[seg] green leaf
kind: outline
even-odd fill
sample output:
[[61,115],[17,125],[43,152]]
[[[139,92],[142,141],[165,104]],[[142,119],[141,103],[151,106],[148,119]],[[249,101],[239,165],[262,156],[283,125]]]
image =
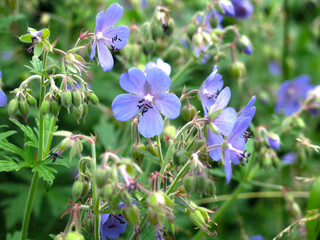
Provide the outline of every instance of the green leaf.
[[4,150],[4,151],[19,155],[23,160],[25,156],[24,157],[25,152],[20,148],[15,145],[10,143],[6,140],[5,140],[1,142],[0,143],[0,149]]
[[23,166],[21,166],[13,160],[0,160],[0,172],[4,172],[4,171],[6,172],[15,171],[13,170],[17,171]]
[[55,177],[53,174],[53,173],[57,173],[57,170],[51,167],[41,164],[43,162],[39,162],[32,170],[32,172],[38,172],[40,177],[45,181],[49,183],[52,183]]
[[25,144],[25,146],[30,146],[36,148],[38,148],[38,140],[36,135],[32,129],[31,127],[21,124],[20,122],[14,119],[10,119],[13,123],[17,125],[24,133],[25,135],[30,141],[27,141]]
[[21,231],[15,231],[12,235],[9,233],[7,233],[6,238],[6,240],[19,240],[21,236]]
[[[310,194],[307,205],[307,210],[318,209],[320,208],[320,200],[319,202],[320,196],[320,177],[318,177],[314,183],[314,184],[310,193]],[[316,219],[314,220],[306,222],[307,234],[309,240],[313,240],[318,239],[318,238],[320,231],[320,219]]]
[[10,136],[16,133],[16,131],[10,130],[12,131],[3,132],[5,133],[0,133],[0,141],[3,139],[5,139]]

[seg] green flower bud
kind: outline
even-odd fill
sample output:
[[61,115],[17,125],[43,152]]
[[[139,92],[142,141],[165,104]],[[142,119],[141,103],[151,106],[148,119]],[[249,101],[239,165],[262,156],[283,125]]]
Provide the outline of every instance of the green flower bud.
[[83,105],[78,106],[80,107],[75,107],[74,105],[73,110],[73,114],[78,121],[82,116]]
[[147,151],[153,155],[153,156],[158,157],[159,157],[158,150],[158,148],[155,143],[148,143],[146,146],[146,151]]
[[173,33],[175,25],[174,20],[173,18],[170,18],[165,28],[164,29],[166,34],[169,36]]
[[305,127],[305,123],[303,119],[299,117],[297,117],[296,120],[296,127],[299,129],[304,129]]
[[69,108],[70,104],[71,106],[72,100],[72,96],[71,91],[67,91],[69,90],[65,91],[62,91],[60,94],[61,99],[61,103],[67,108]]
[[208,181],[207,187],[206,191],[209,196],[215,196],[216,188],[213,182],[212,181]]
[[65,240],[63,232],[62,234],[59,234],[55,236],[54,240]]
[[198,137],[195,141],[195,151],[201,150],[200,151],[204,153],[208,152],[206,150],[207,143],[206,139],[202,137]]
[[182,108],[181,113],[182,116],[184,120],[188,122],[192,120],[195,115],[197,111],[195,107],[193,105],[187,104],[189,105],[186,105]]
[[54,99],[51,99],[50,104],[50,111],[54,116],[58,116],[59,112],[59,106],[58,102]]
[[237,62],[233,62],[230,66],[229,69],[231,73],[232,76],[236,79],[240,79],[245,77],[246,73],[246,69],[243,63],[241,62],[235,61]]
[[129,205],[127,206],[131,205],[131,196],[128,191],[124,190],[123,189],[120,193],[120,198],[124,204]]
[[134,227],[138,225],[139,223],[140,215],[140,211],[136,205],[132,204],[133,205],[128,206],[124,208],[123,208],[122,212],[123,216],[130,225]]
[[90,101],[93,105],[98,105],[99,103],[99,99],[95,93],[91,92],[88,94],[88,97]]
[[184,150],[178,150],[174,151],[173,156],[173,161],[175,165],[185,165],[186,161],[187,163],[188,158],[187,151],[183,149]]
[[66,235],[65,240],[85,240],[82,234],[81,236],[81,233],[75,232],[74,232],[70,232]]
[[44,100],[41,104],[40,109],[40,113],[41,111],[42,115],[44,115],[48,113],[50,109],[50,101],[48,100]]
[[198,32],[194,34],[192,39],[193,45],[197,46],[197,47],[201,45],[203,41],[203,37],[201,33],[199,32]]
[[29,112],[29,105],[27,101],[28,100],[21,100],[19,103],[19,109],[21,113],[23,116],[27,116]]
[[207,150],[205,149],[207,148],[203,148],[202,152],[198,153],[199,160],[204,163],[208,163],[209,159],[209,153],[207,152],[203,152]]
[[192,40],[192,37],[196,31],[196,26],[193,24],[189,24],[187,28],[187,34],[190,40],[191,38]]
[[254,148],[256,152],[260,152],[261,146],[261,140],[259,139],[255,139],[254,142]]
[[90,186],[88,181],[84,181],[83,184],[83,189],[81,197],[84,198],[89,194]]
[[163,34],[161,25],[156,23],[153,23],[151,26],[151,28],[153,39],[161,38]]
[[91,216],[87,216],[84,220],[82,225],[85,230],[88,234],[92,234],[94,231],[94,220],[92,216],[90,215]]
[[33,96],[28,93],[27,94],[27,100],[29,104],[33,106],[37,106],[37,101]]
[[82,117],[83,119],[86,118],[86,117],[88,113],[88,104],[84,102],[82,105],[83,107]]
[[207,187],[207,180],[208,180],[206,175],[204,173],[200,175],[198,175],[196,176],[195,181],[195,190],[200,193],[205,192],[205,191]]
[[173,139],[177,133],[176,127],[172,125],[167,125],[164,129],[164,131],[163,131],[165,135],[165,136],[170,137],[168,138]]
[[104,186],[102,190],[102,195],[105,199],[109,199],[113,193],[113,191],[112,184],[108,184]]
[[144,157],[144,154],[137,151],[135,150],[141,150],[145,151],[145,145],[143,143],[139,142],[140,143],[135,143],[132,147],[132,155],[135,160],[139,163],[141,163]]
[[179,47],[175,46],[174,48],[165,55],[164,60],[168,61],[169,62],[173,62],[177,61],[177,60],[181,55],[181,49]]
[[272,165],[272,160],[267,154],[265,157],[264,155],[263,162],[263,167],[264,167],[266,171],[268,171]]
[[148,215],[150,223],[155,226],[157,225],[162,226],[164,224],[165,220],[165,214],[163,210],[161,211],[155,211],[154,209],[150,208],[148,210]]
[[13,99],[9,102],[8,111],[9,115],[11,116],[15,115],[16,111],[17,112],[19,105],[19,103],[17,99],[15,98]]
[[82,102],[82,98],[81,94],[79,90],[75,90],[77,91],[72,91],[72,102],[74,106],[79,107]]
[[111,197],[110,204],[111,205],[109,205],[111,209],[116,209],[118,207],[120,200],[118,195],[117,194],[113,194]]
[[107,173],[108,174],[107,170],[104,168],[99,168],[101,167],[97,168],[95,174],[96,184],[98,188],[102,188],[106,183],[108,179]]
[[146,22],[142,24],[141,29],[142,36],[146,37],[145,38],[145,39],[149,39],[151,36],[151,27],[150,22]]
[[195,183],[195,177],[191,175],[188,175],[184,177],[183,184],[186,192],[190,194],[191,193],[194,191]]
[[155,50],[156,46],[155,42],[153,40],[149,40],[143,45],[143,49],[144,53],[148,55],[148,54],[152,54]]
[[[217,27],[219,22],[217,17],[215,15],[214,17],[210,17],[209,21],[210,25],[212,28],[216,28]],[[220,6],[219,3],[218,5]]]
[[78,180],[76,181],[75,181],[72,187],[72,194],[74,199],[79,199],[81,197],[83,190],[84,186],[83,182],[82,182]]

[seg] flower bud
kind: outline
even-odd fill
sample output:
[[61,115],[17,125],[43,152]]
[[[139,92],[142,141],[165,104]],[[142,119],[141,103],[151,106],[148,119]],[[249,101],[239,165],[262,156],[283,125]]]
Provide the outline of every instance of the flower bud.
[[250,55],[252,54],[252,45],[250,40],[247,36],[243,35],[236,41],[236,45],[239,51],[242,52],[242,51],[247,54]]
[[158,157],[159,157],[158,150],[158,148],[155,143],[148,143],[146,146],[146,151],[147,151],[153,155],[153,156]]
[[280,137],[276,134],[273,132],[268,132],[266,136],[267,141],[270,148],[275,149],[279,149],[280,147]]
[[59,234],[55,236],[54,240],[65,240],[64,235],[65,234]]
[[86,117],[88,113],[88,104],[84,102],[82,105],[83,107],[82,113],[82,117],[83,119],[86,118]]
[[210,26],[215,29],[216,28],[218,27],[219,21],[217,17],[215,16],[211,16],[209,20]]
[[8,110],[9,115],[11,116],[15,115],[16,111],[17,112],[19,104],[18,100],[16,98],[12,99],[9,103]]
[[108,171],[104,168],[99,168],[101,167],[97,168],[95,174],[96,184],[98,188],[102,188],[105,185],[108,180],[108,175],[107,177]]
[[59,150],[64,151],[71,146],[71,140],[68,136],[67,138],[63,139],[60,144],[59,146]]
[[230,66],[229,69],[231,73],[232,76],[236,79],[244,78],[246,74],[246,70],[244,64],[241,62],[235,61],[237,62],[233,62]]
[[164,28],[166,34],[169,36],[173,33],[175,25],[174,20],[173,18],[170,18],[167,24]]
[[131,196],[128,191],[124,190],[123,189],[120,193],[120,198],[124,204],[129,205],[127,206],[131,205]]
[[102,190],[102,195],[105,199],[109,199],[113,193],[113,191],[112,184],[108,184],[104,186]]
[[61,103],[67,108],[69,108],[70,104],[71,106],[72,100],[72,95],[70,91],[62,91],[60,94],[61,99]]
[[90,215],[88,216],[83,220],[83,224],[82,225],[85,230],[88,234],[92,234],[94,231],[94,221],[93,216]]
[[82,234],[81,236],[81,233],[75,232],[74,232],[70,232],[66,235],[65,240],[85,240]]
[[198,137],[195,141],[195,151],[201,150],[200,151],[204,153],[208,152],[206,150],[207,142],[205,138],[203,137]]
[[28,115],[29,111],[29,105],[27,101],[28,100],[21,100],[19,103],[19,109],[22,115],[26,117]]
[[123,208],[122,212],[123,216],[130,225],[134,227],[138,225],[139,223],[140,215],[140,211],[136,205],[132,204],[133,205],[128,206],[124,208]]
[[171,51],[170,51],[165,55],[164,59],[169,62],[173,62],[177,61],[177,60],[181,55],[181,49],[178,47],[174,47],[176,48],[171,49]]
[[118,207],[120,200],[118,195],[117,194],[113,194],[111,197],[110,204],[111,205],[109,205],[111,209],[116,209]]
[[75,107],[74,105],[73,110],[73,114],[78,121],[82,116],[82,113],[83,107],[81,104],[79,107]]
[[29,104],[33,106],[37,106],[37,101],[31,94],[27,93],[27,100]]
[[40,110],[40,111],[42,114],[43,115],[47,114],[50,110],[50,104],[49,100],[45,100],[41,103]]
[[170,137],[168,138],[173,139],[177,133],[176,127],[172,125],[167,125],[164,129],[164,131],[163,131],[165,135],[165,136]]
[[82,98],[81,94],[79,90],[75,90],[77,91],[72,91],[72,102],[74,106],[79,107],[82,102]]
[[184,106],[181,111],[181,114],[184,120],[188,122],[192,120],[195,115],[197,111],[195,107],[192,105],[188,104]]
[[151,26],[151,30],[153,38],[154,39],[161,38],[163,34],[162,29],[162,28],[159,23],[154,22]]
[[88,94],[88,97],[90,101],[93,105],[98,105],[99,103],[99,99],[95,93],[91,92]]
[[151,36],[151,27],[150,22],[146,22],[142,24],[141,29],[142,36],[146,37],[145,38],[145,39],[149,39]]
[[195,25],[191,23],[191,24],[188,25],[187,30],[187,34],[190,39],[192,39],[193,34],[196,32],[196,26]]
[[50,111],[54,116],[58,116],[59,112],[59,106],[58,102],[54,99],[51,99],[50,104]]
[[267,155],[265,155],[263,159],[263,167],[264,167],[266,171],[268,171],[272,165],[272,159]]
[[193,45],[197,46],[197,47],[201,45],[203,41],[203,37],[201,33],[198,32],[194,34],[192,40]]
[[206,191],[209,196],[215,196],[216,188],[213,182],[212,181],[208,181],[207,187]]
[[195,190],[199,193],[205,192],[207,187],[207,177],[204,173],[196,176],[195,177]]
[[135,143],[132,147],[132,155],[135,160],[139,163],[141,163],[144,157],[144,154],[137,151],[135,150],[140,150],[145,151],[145,145],[143,143],[139,142],[140,143]]
[[144,53],[148,55],[153,53],[155,51],[156,45],[154,41],[153,40],[149,40],[143,45],[143,49]]
[[79,199],[81,197],[83,190],[84,186],[83,182],[82,182],[78,180],[76,181],[75,181],[72,187],[72,194],[74,199]]
[[181,165],[185,165],[188,159],[188,155],[186,154],[188,154],[186,150],[182,149],[183,150],[175,150],[173,154],[173,160],[174,164],[178,166]]
[[162,210],[158,211],[153,210],[155,209],[149,208],[148,210],[148,214],[149,220],[152,225],[157,226],[155,225],[162,226],[164,224],[165,220],[165,214],[163,210],[161,211]]
[[195,183],[195,177],[191,175],[188,175],[184,177],[183,184],[186,192],[190,194],[191,193],[194,191]]

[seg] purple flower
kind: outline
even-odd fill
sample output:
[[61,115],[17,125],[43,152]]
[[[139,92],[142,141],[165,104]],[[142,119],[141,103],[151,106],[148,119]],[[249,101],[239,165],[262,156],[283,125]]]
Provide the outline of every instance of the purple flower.
[[200,91],[200,95],[202,106],[204,110],[204,115],[206,115],[210,108],[215,102],[217,98],[219,93],[221,90],[223,86],[223,82],[222,77],[221,75],[217,73],[218,71],[217,65],[214,65],[212,73],[209,75],[201,87]]
[[292,152],[290,152],[286,154],[280,159],[285,163],[292,164],[296,162],[297,158],[296,154]]
[[266,139],[270,147],[270,148],[275,149],[279,149],[281,144],[280,139],[278,135],[272,132],[270,132],[266,135]]
[[[120,234],[124,233],[126,229],[127,223],[122,214],[102,214],[101,217],[100,227],[101,237],[104,240],[108,237],[110,239],[115,239],[119,238]],[[118,208],[123,208],[127,206],[125,204],[121,202],[118,206]]]
[[6,105],[7,101],[7,97],[5,93],[1,90],[0,91],[0,107],[2,107]]
[[214,149],[209,152],[210,157],[215,161],[219,161],[221,158],[224,160],[226,176],[227,184],[228,184],[231,178],[232,174],[231,162],[236,165],[240,163],[243,159],[247,159],[250,155],[244,150],[246,141],[243,135],[249,126],[251,121],[250,117],[240,118],[239,117],[232,130],[225,141],[222,136],[218,134],[214,134],[214,133],[208,130],[208,146],[215,145],[219,145],[221,146]]
[[227,16],[232,16],[230,17],[234,16],[235,12],[235,10],[233,4],[228,0],[220,0],[219,3],[221,7],[222,7],[225,12],[226,17]]
[[301,107],[301,103],[307,96],[308,91],[313,88],[311,84],[309,83],[311,78],[307,75],[301,75],[293,80],[293,81],[288,80],[283,82],[280,87],[277,94],[278,98],[276,103],[275,110],[276,113],[280,113],[282,110],[287,115],[291,115],[298,111]]
[[254,9],[253,5],[250,1],[244,0],[232,0],[232,3],[235,11],[234,18],[239,19],[246,19],[250,18],[252,14]]
[[264,237],[260,235],[255,235],[257,236],[254,236],[248,239],[249,240],[264,240]]
[[97,14],[96,21],[96,27],[94,35],[94,39],[92,49],[90,56],[91,61],[95,57],[96,46],[98,51],[98,59],[103,71],[109,71],[113,68],[114,62],[113,58],[107,46],[113,50],[121,49],[127,44],[129,35],[129,28],[123,25],[114,27],[112,26],[119,21],[122,16],[124,9],[118,3],[114,3],[104,12],[102,11]]
[[252,120],[254,116],[256,111],[256,108],[257,107],[253,106],[256,100],[256,96],[253,96],[248,103],[245,108],[244,108],[240,111],[238,115],[239,115],[238,118],[242,118],[249,117],[251,121]]
[[156,62],[148,62],[145,67],[145,71],[150,69],[154,67],[158,67],[159,68],[163,71],[169,76],[170,76],[171,70],[171,68],[170,64],[169,64],[165,62],[160,58],[158,58]]
[[271,74],[277,76],[281,74],[282,72],[281,66],[279,62],[277,61],[269,61],[268,65],[269,71]]
[[162,133],[164,127],[164,123],[160,112],[170,119],[174,119],[178,117],[180,113],[181,105],[179,98],[172,93],[166,92],[169,90],[171,83],[170,77],[164,72],[158,68],[152,68],[143,72],[136,68],[131,68],[127,73],[123,73],[120,77],[120,87],[131,94],[122,94],[116,97],[113,102],[112,105],[114,116],[118,121],[128,121],[140,113],[139,119],[138,130],[141,135],[147,138],[153,137]]

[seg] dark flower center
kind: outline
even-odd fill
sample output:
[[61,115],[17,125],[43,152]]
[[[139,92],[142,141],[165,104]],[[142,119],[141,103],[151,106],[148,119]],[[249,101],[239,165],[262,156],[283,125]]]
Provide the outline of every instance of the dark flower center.
[[151,106],[151,103],[147,100],[144,98],[141,100],[137,102],[140,103],[136,106],[140,109],[142,109],[142,115],[143,117],[144,113],[148,112],[149,109],[153,109],[153,106]]

